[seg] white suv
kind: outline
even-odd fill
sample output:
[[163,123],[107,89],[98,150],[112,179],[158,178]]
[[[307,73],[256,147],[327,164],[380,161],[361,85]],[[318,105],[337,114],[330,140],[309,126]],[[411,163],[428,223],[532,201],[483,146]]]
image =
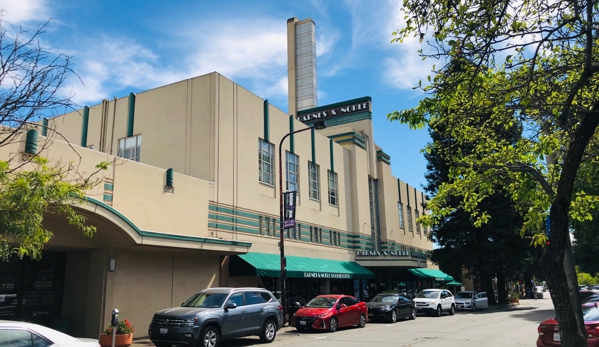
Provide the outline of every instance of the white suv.
[[440,317],[443,311],[447,312],[451,315],[455,315],[455,301],[454,297],[450,291],[443,289],[424,289],[414,298],[418,312],[433,314]]

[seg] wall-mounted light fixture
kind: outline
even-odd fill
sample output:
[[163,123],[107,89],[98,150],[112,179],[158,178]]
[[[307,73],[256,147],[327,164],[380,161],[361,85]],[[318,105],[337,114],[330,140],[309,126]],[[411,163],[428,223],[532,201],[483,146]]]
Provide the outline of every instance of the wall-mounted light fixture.
[[110,258],[109,261],[109,270],[110,272],[114,272],[116,268],[116,259],[114,258]]

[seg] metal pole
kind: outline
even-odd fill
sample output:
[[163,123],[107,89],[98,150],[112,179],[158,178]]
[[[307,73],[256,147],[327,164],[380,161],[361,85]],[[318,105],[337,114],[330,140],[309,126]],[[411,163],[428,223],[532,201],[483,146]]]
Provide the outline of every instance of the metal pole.
[[286,134],[281,140],[279,146],[279,191],[280,213],[280,220],[279,227],[280,239],[279,243],[280,251],[280,262],[281,294],[281,299],[283,310],[284,327],[288,321],[286,318],[287,311],[286,302],[286,262],[284,248],[284,212],[283,195],[282,162],[282,146],[285,139],[289,136],[293,134],[312,129],[314,127],[310,127],[302,129]]

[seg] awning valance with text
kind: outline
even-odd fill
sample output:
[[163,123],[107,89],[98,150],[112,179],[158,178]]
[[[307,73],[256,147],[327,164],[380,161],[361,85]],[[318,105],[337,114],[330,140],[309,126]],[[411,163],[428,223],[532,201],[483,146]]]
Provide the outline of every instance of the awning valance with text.
[[[339,279],[369,279],[375,277],[374,273],[358,264],[354,262],[312,258],[296,256],[286,256],[286,260],[287,278],[316,278]],[[280,277],[280,256],[277,254],[271,254],[254,252],[231,257],[230,274],[233,276],[254,275],[268,277]],[[251,273],[248,273],[248,265],[252,266]]]

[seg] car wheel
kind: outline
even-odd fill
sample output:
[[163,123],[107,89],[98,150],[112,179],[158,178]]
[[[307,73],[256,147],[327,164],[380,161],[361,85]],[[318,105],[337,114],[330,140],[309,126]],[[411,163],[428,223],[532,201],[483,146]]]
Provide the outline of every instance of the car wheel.
[[416,319],[417,315],[417,310],[416,308],[412,308],[411,313],[411,315],[409,319],[414,320]]
[[395,323],[397,320],[397,314],[395,310],[393,310],[392,312],[391,310],[390,321],[391,323]]
[[476,311],[476,305],[473,301],[472,306],[472,311]]
[[362,328],[365,327],[366,323],[366,316],[363,314],[361,314],[359,320],[359,322],[358,327]]
[[270,343],[275,340],[277,329],[276,324],[271,320],[267,320],[264,325],[262,333],[260,336],[260,340],[265,343]]
[[452,304],[449,312],[450,315],[454,315],[455,313],[455,305]]
[[441,305],[438,305],[437,308],[436,312],[436,316],[439,317],[442,315],[442,310]]
[[330,320],[329,325],[329,331],[331,332],[335,332],[337,330],[338,326],[338,322],[336,317],[332,317]]
[[217,347],[219,342],[219,334],[217,329],[213,326],[207,326],[203,331],[201,335],[200,346],[207,347]]

